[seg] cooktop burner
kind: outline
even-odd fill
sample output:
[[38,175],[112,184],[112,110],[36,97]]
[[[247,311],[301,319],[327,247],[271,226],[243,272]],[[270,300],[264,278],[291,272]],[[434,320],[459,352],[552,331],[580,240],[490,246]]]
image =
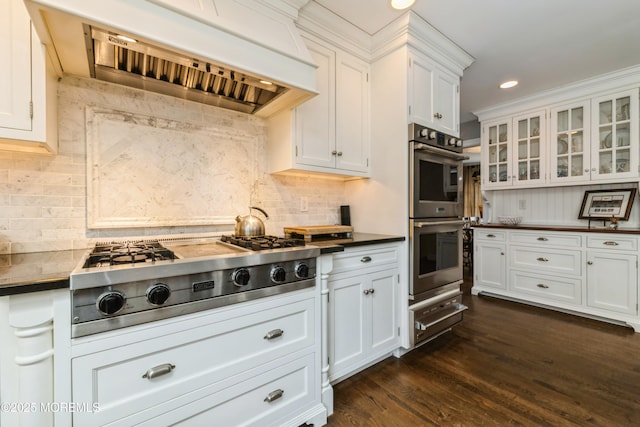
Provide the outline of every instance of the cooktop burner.
[[95,267],[100,267],[124,264],[130,264],[175,259],[176,257],[172,251],[164,247],[157,241],[135,241],[137,242],[98,243],[89,255],[84,265],[84,268]]
[[301,239],[286,238],[273,236],[257,236],[251,237],[228,235],[221,236],[221,241],[256,251],[268,249],[276,249],[281,248],[305,246],[305,241]]

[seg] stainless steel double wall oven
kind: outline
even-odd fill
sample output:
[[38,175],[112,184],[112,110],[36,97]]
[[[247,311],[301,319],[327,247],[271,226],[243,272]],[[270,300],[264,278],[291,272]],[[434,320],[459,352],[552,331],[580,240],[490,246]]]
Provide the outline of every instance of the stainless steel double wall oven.
[[410,328],[413,332],[410,336],[412,347],[425,342],[447,331],[455,324],[461,321],[465,307],[462,303],[462,293],[460,289],[463,279],[462,243],[463,239],[463,187],[462,140],[416,124],[409,124],[409,174],[410,208],[409,222],[410,234],[410,283],[409,298]]

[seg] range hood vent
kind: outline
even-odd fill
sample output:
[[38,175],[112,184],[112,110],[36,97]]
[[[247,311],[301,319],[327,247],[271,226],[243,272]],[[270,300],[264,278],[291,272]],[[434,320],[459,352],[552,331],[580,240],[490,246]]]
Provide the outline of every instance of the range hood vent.
[[296,13],[310,0],[211,0],[192,2],[173,0],[24,0],[38,35],[47,48],[57,74],[61,77],[66,74],[89,77],[264,117],[293,108],[316,94],[316,66],[295,25]]
[[286,87],[214,64],[178,54],[137,41],[132,37],[113,33],[85,25],[88,58],[92,77],[102,80],[159,93],[242,112],[252,114],[288,90]]

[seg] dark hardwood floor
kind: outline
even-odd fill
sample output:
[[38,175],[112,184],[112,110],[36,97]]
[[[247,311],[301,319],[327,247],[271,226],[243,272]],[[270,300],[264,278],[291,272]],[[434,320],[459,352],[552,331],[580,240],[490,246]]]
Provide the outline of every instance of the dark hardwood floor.
[[468,280],[465,285],[465,302],[470,308],[465,314],[464,321],[450,332],[398,359],[391,357],[360,373],[334,385],[334,414],[329,417],[329,426],[499,426],[510,425],[533,426],[640,426],[640,334],[635,334],[632,329],[525,305],[492,298],[471,296],[468,291],[470,284]]

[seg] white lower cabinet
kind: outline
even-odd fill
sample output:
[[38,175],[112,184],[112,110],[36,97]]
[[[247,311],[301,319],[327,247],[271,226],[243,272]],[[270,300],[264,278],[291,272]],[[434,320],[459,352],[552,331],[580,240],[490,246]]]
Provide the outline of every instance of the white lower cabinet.
[[[210,314],[189,315],[186,319],[166,323],[166,333],[161,320],[157,326],[141,327],[126,328],[135,331],[123,333],[121,345],[109,345],[109,341],[118,342],[118,333],[105,335],[106,343],[96,347],[95,342],[79,343],[73,351],[79,354],[71,361],[73,401],[100,406],[97,412],[74,412],[72,424],[83,426],[105,425],[116,426],[146,425],[298,425],[310,421],[299,416],[314,413],[322,420],[324,408],[320,402],[319,324],[316,298],[288,296],[268,299],[265,303],[245,303],[227,310],[212,310]],[[139,341],[134,335],[149,336]]]
[[399,288],[398,245],[379,245],[360,249],[348,249],[334,256],[334,268],[329,280],[329,377],[331,381],[343,379],[383,357],[399,347],[399,321],[398,316]]
[[[597,232],[574,233],[529,229],[505,229],[493,230],[480,228],[475,230],[479,238],[475,242],[473,294],[487,293],[582,314],[593,317],[626,323],[640,333],[640,317],[638,309],[638,259],[639,237],[632,234]],[[491,241],[486,235],[496,236],[505,233],[505,243]],[[504,257],[498,254],[504,250],[508,255],[508,264],[503,262]],[[506,283],[499,280],[506,275]]]
[[505,241],[506,231],[488,232],[484,230],[474,230],[474,260],[473,264],[474,270],[474,287],[478,286],[501,289],[506,289],[506,246]]

